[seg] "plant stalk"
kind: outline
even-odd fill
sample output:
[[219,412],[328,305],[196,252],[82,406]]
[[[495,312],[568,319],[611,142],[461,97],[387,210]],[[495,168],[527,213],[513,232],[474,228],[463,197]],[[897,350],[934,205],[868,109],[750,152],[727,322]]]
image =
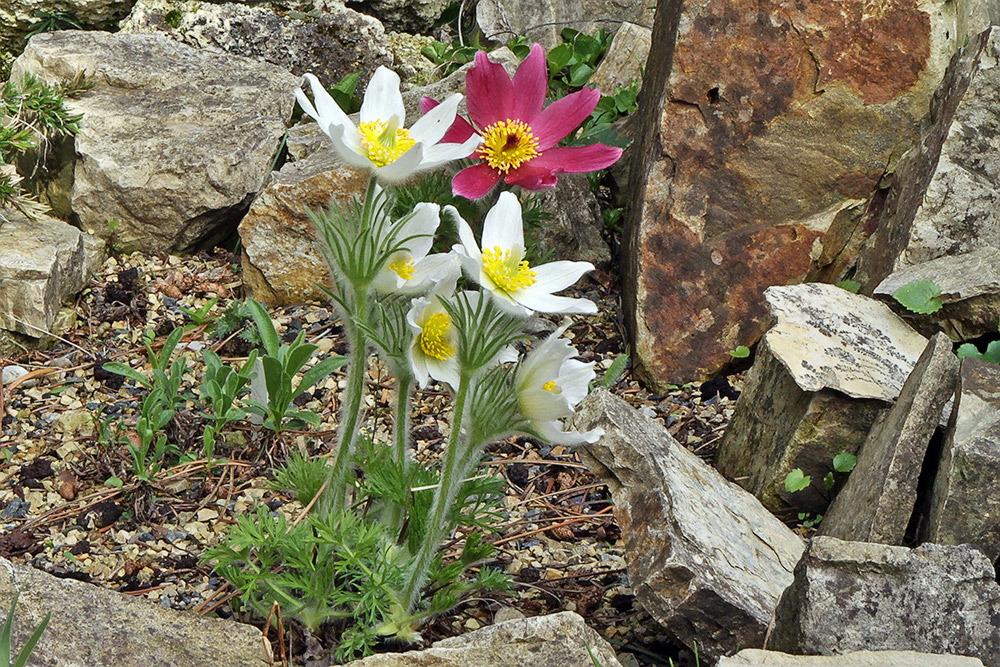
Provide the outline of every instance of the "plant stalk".
[[[405,485],[409,486],[411,480],[408,453],[408,444],[410,428],[410,389],[414,380],[412,373],[399,369],[397,374],[398,382],[393,428],[393,458],[398,470],[402,471],[402,478]],[[399,536],[404,520],[404,506],[394,503],[386,511],[386,517],[385,522],[388,529],[388,534],[395,538]]]

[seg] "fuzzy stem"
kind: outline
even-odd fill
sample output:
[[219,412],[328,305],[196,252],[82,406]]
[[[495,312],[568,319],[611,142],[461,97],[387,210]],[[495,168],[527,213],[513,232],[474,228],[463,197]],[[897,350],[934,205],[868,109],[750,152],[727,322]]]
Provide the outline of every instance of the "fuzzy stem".
[[[410,467],[408,457],[408,437],[410,429],[410,391],[413,381],[413,374],[400,368],[397,372],[398,383],[393,428],[393,459],[398,468],[403,474],[404,484],[410,485]],[[391,536],[398,537],[403,523],[404,507],[394,503],[387,509],[385,522]]]
[[425,534],[421,545],[414,559],[413,564],[402,599],[407,606],[408,613],[413,614],[419,602],[421,590],[426,582],[432,560],[438,550],[447,528],[447,518],[451,505],[461,486],[464,478],[461,468],[462,455],[460,435],[471,378],[468,373],[462,372],[455,400],[453,423],[444,459],[444,463],[439,484],[435,491]]

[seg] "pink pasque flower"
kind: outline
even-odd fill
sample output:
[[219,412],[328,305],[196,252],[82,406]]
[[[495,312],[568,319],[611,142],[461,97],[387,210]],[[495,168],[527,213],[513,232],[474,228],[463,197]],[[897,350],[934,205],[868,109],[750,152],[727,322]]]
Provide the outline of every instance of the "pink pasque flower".
[[[508,184],[531,190],[537,190],[555,186],[559,173],[579,173],[595,171],[610,166],[620,157],[622,149],[601,144],[575,147],[558,147],[558,143],[579,126],[592,113],[600,98],[600,92],[589,87],[544,106],[548,84],[546,58],[541,46],[534,43],[528,56],[518,68],[512,80],[502,65],[491,62],[483,51],[476,52],[475,64],[468,72],[466,80],[468,113],[472,123],[458,115],[441,142],[459,143],[478,133],[484,142],[471,157],[482,161],[459,172],[453,180],[453,192],[469,199],[481,198],[502,179]],[[424,97],[420,102],[425,113],[439,104],[434,99]]]

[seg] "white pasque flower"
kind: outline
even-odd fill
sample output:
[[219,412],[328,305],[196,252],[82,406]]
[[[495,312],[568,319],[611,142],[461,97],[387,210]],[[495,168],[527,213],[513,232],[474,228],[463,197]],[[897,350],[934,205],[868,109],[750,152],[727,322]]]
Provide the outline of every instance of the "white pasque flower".
[[312,74],[304,75],[311,87],[315,104],[311,103],[301,88],[294,92],[303,111],[317,121],[322,131],[328,135],[337,153],[349,166],[372,169],[379,180],[388,183],[399,183],[411,175],[472,154],[483,140],[476,134],[461,144],[439,143],[454,121],[461,94],[454,94],[416,121],[409,129],[405,128],[405,109],[399,88],[400,80],[396,72],[380,66],[373,75],[366,89],[360,113],[360,125],[356,126]]
[[585,363],[574,358],[579,353],[566,339],[560,338],[569,324],[560,327],[526,356],[518,368],[515,378],[515,388],[521,413],[528,420],[535,433],[552,444],[573,445],[596,442],[605,432],[599,428],[584,433],[563,430],[560,420],[573,414],[575,406],[586,397],[590,381],[596,377],[592,363]]
[[405,246],[392,254],[372,283],[375,290],[382,293],[413,294],[425,292],[432,281],[440,280],[454,273],[460,272],[457,258],[451,253],[428,254],[432,246],[434,235],[439,225],[439,205],[423,202],[416,205],[411,216],[391,231],[397,240]]
[[450,297],[454,292],[458,276],[457,265],[453,264],[455,271],[450,275],[439,279],[427,295],[413,300],[411,308],[407,314],[407,323],[413,335],[410,358],[415,379],[421,388],[427,387],[430,377],[457,389],[460,375],[457,355],[458,351],[458,333],[451,317],[442,305],[441,298]]
[[589,300],[559,296],[553,294],[572,285],[583,275],[595,268],[590,262],[557,261],[532,268],[524,258],[525,251],[521,205],[515,195],[504,191],[484,220],[481,250],[468,223],[453,211],[457,219],[460,243],[452,248],[460,255],[467,276],[482,286],[504,310],[523,317],[533,311],[547,313],[597,313],[596,304]]

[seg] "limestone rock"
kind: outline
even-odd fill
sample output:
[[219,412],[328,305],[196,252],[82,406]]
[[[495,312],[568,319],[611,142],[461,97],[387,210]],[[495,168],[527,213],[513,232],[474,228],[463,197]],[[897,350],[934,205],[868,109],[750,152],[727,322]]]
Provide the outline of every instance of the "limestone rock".
[[847,540],[901,545],[917,499],[917,483],[932,436],[940,421],[943,407],[954,393],[958,375],[958,361],[952,350],[951,340],[940,332],[932,338],[907,380],[895,404],[873,428],[858,454],[857,465],[825,516],[820,527],[820,534]]
[[651,28],[624,22],[617,31],[607,52],[589,80],[589,84],[607,94],[611,94],[616,88],[629,86],[635,79],[641,82],[651,44]]
[[943,139],[939,158],[921,203],[916,211],[905,247],[897,260],[897,267],[919,264],[940,257],[964,254],[977,249],[1000,247],[1000,146],[997,141],[1000,131],[1000,30],[994,29],[986,42],[971,81],[954,114],[951,125]]
[[51,619],[29,663],[41,667],[91,667],[107,665],[142,665],[150,667],[263,667],[270,665],[260,631],[251,626],[174,610],[150,602],[70,579],[61,579],[27,566],[0,558],[0,605],[9,608],[15,590],[21,590],[14,625],[14,646],[21,646],[48,612],[52,612]]
[[961,656],[922,653],[911,651],[854,651],[842,655],[820,656],[800,656],[777,652],[755,649],[744,649],[734,656],[723,658],[718,662],[718,667],[759,666],[790,667],[982,667],[983,663],[978,658]]
[[316,283],[330,287],[329,271],[318,245],[318,231],[305,210],[329,207],[332,202],[345,204],[354,196],[363,196],[368,182],[368,174],[339,164],[332,148],[324,148],[301,160],[284,165],[280,171],[272,174],[269,182],[239,225],[239,232],[243,249],[243,280],[253,297],[272,306],[327,299]]
[[71,200],[72,213],[84,229],[107,238],[109,220],[118,221],[114,242],[124,251],[185,251],[200,243],[212,243],[230,234],[262,186],[292,110],[298,79],[278,68],[239,57],[196,50],[160,35],[62,31],[35,36],[15,63],[12,77],[29,71],[50,83],[66,82],[83,71],[94,78],[94,89],[66,102],[70,111],[85,115],[73,146],[76,155]]
[[[799,512],[823,513],[832,497],[823,479],[832,471],[832,458],[841,452],[856,454],[878,415],[895,400],[927,342],[881,302],[830,285],[809,283],[800,285],[769,288],[765,293],[766,303],[776,323],[759,344],[756,359],[718,451],[716,465],[725,476],[740,479],[741,485],[774,511],[786,505]],[[790,495],[785,491],[783,482],[788,472],[797,467],[813,479],[810,488]]]
[[393,61],[383,26],[375,19],[333,2],[323,2],[307,13],[296,11],[281,0],[248,4],[233,2],[201,2],[197,0],[138,0],[130,15],[120,24],[123,33],[164,33],[176,40],[198,49],[244,56],[273,64],[296,75],[311,72],[330,87],[347,74],[357,71],[362,73],[360,91],[379,65],[392,66]]
[[[868,292],[900,265],[929,260],[945,253],[914,253],[911,259],[901,262],[900,256],[909,244],[917,216],[927,220],[919,228],[940,227],[945,231],[958,223],[955,232],[943,231],[944,236],[966,236],[966,230],[986,239],[997,234],[988,232],[991,216],[979,217],[990,201],[978,188],[975,194],[957,181],[965,179],[946,160],[938,160],[953,128],[962,135],[966,131],[961,123],[954,127],[958,107],[973,88],[972,82],[980,65],[989,68],[991,59],[988,50],[991,34],[986,31],[980,34],[970,33],[967,44],[956,52],[941,84],[930,105],[930,122],[925,125],[917,142],[903,153],[890,176],[884,180],[882,194],[871,202],[861,230],[866,232],[849,240],[845,236],[843,243],[857,247],[847,254],[853,256],[853,276]],[[948,151],[973,149],[976,155],[982,154],[980,146],[993,132],[988,121],[983,117],[983,138],[975,139],[973,146],[951,147]],[[979,158],[958,159],[976,172],[968,176],[986,183],[980,186],[992,190],[989,173],[981,173],[971,163]],[[961,194],[953,207],[942,206],[941,189],[955,186]],[[941,247],[954,247],[953,252],[966,252],[975,248],[942,240]],[[971,207],[969,218],[965,214],[966,206]],[[978,225],[979,219],[987,224]]]
[[608,264],[611,259],[609,246],[602,236],[604,226],[600,205],[591,190],[585,174],[564,174],[559,179],[558,187],[547,190],[541,194],[542,202],[551,218],[545,221],[539,233],[539,250],[543,253],[551,251],[553,259],[580,261],[587,261],[599,266]]
[[967,357],[962,360],[957,396],[932,496],[927,535],[928,541],[944,544],[973,543],[981,547],[993,563],[1000,557],[1000,366]]
[[[1000,247],[986,247],[963,254],[941,257],[918,264],[903,267],[890,275],[875,288],[874,295],[882,298],[924,332],[943,329],[955,340],[968,340],[990,333],[996,333],[998,316],[1000,312]],[[916,281],[932,281],[940,288],[942,308],[934,314],[917,315],[898,305],[891,295],[904,285]]]
[[418,33],[427,31],[442,14],[445,9],[451,4],[451,0],[367,0],[365,4],[370,12],[376,17],[387,27],[395,31]]
[[16,210],[4,209],[0,212],[0,238],[4,239],[0,247],[0,328],[19,332],[38,339],[47,331],[52,331],[62,302],[87,284],[90,270],[98,267],[100,252],[86,234],[62,221],[43,215],[28,219]]
[[796,654],[830,654],[858,650],[905,650],[979,657],[987,667],[1000,666],[1000,628],[993,620],[1000,611],[1000,592],[991,563],[982,552],[972,547],[925,544],[915,549],[815,537],[795,570],[795,582],[785,591],[777,608],[765,648]]
[[606,433],[597,443],[580,448],[582,459],[608,483],[614,497],[616,519],[622,528],[630,581],[641,604],[652,616],[683,643],[696,643],[702,656],[716,657],[748,646],[761,646],[776,602],[791,579],[791,571],[803,550],[802,541],[742,489],[726,481],[713,469],[674,440],[666,430],[603,389],[596,390],[580,405],[573,427],[582,431],[601,426]]
[[459,636],[438,641],[429,649],[398,654],[377,654],[364,659],[348,663],[347,667],[518,667],[522,665],[537,667],[556,667],[592,664],[589,648],[598,664],[608,667],[621,667],[613,649],[597,632],[587,626],[582,618],[574,612],[562,612],[556,614],[505,621]]
[[477,23],[487,38],[504,43],[521,34],[541,44],[548,50],[561,43],[560,32],[565,26],[590,34],[602,27],[610,33],[617,29],[620,21],[630,22],[649,28],[653,23],[655,4],[642,0],[480,0],[476,6]]
[[644,101],[629,188],[632,197],[626,227],[626,312],[639,371],[658,385],[686,382],[713,374],[730,361],[729,350],[757,340],[768,324],[760,295],[767,286],[797,283],[837,262],[845,248],[872,231],[860,222],[885,173],[894,169],[898,156],[917,141],[921,125],[937,119],[929,114],[930,102],[961,39],[954,28],[966,17],[967,2],[900,0],[892,3],[851,0],[835,3],[788,3],[781,0],[696,0],[685,3],[672,58],[666,11],[658,14],[644,81]]

